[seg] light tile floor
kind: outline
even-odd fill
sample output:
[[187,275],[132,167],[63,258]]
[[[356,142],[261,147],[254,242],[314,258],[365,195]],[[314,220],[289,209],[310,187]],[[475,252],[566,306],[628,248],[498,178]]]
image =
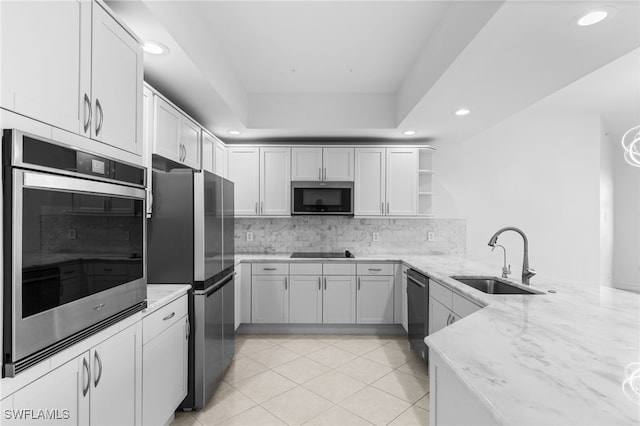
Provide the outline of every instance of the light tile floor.
[[205,408],[197,412],[177,413],[172,426],[249,425],[316,425],[337,426],[360,425],[391,425],[396,426],[429,425],[429,380],[427,366],[408,348],[407,337],[347,335],[238,335],[236,339],[236,355],[220,386]]

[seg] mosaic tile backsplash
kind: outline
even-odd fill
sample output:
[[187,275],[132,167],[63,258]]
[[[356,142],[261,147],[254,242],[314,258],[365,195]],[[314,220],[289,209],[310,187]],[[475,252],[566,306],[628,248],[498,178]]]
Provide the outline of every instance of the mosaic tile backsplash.
[[[332,216],[295,216],[279,218],[236,218],[235,223],[235,253],[290,253],[296,251],[337,251],[350,250],[357,256],[379,254],[410,254],[421,253],[433,255],[444,254],[464,256],[466,246],[466,221],[462,219],[427,218],[423,219],[364,218]],[[247,241],[246,232],[253,232],[253,241]],[[374,232],[379,234],[379,241],[373,243],[372,236]],[[434,232],[434,241],[428,241],[427,232]]]

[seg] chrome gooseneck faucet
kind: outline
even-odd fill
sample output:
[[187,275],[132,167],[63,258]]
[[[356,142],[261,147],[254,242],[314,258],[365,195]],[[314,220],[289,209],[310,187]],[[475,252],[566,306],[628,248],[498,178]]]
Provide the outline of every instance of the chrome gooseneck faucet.
[[529,267],[528,256],[528,240],[526,236],[523,231],[518,228],[514,227],[504,227],[496,232],[491,238],[488,244],[489,246],[494,247],[496,246],[498,237],[501,234],[506,231],[514,231],[518,233],[522,236],[524,243],[524,247],[522,273],[522,283],[530,286],[530,278],[536,274],[535,270]]

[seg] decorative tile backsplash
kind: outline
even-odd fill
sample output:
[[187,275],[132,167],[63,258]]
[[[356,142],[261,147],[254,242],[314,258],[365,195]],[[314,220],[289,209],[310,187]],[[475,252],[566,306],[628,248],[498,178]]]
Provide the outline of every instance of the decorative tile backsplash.
[[[235,223],[235,253],[288,253],[296,251],[336,251],[351,250],[356,256],[371,254],[447,254],[464,256],[466,246],[466,221],[461,219],[423,218],[425,219],[360,218],[333,216],[294,216],[278,218],[236,218]],[[434,232],[434,241],[428,241],[428,232]],[[247,241],[247,232],[253,233],[253,241]],[[373,233],[379,233],[379,241],[373,242]]]

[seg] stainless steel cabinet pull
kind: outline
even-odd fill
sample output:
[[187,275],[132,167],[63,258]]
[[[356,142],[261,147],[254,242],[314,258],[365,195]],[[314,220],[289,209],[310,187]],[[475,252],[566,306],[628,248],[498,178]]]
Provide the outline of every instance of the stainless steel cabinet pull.
[[188,317],[186,319],[186,340],[188,340],[190,335],[190,323]]
[[287,277],[285,277],[284,280],[285,289],[286,291],[288,287],[287,282]]
[[175,316],[175,312],[172,312],[172,313],[163,318],[163,322],[164,321],[168,320],[174,317]]
[[89,364],[86,358],[83,357],[83,367],[85,372],[86,370],[86,384],[83,388],[83,397],[86,396],[90,386],[90,373]]
[[[92,110],[91,101],[87,94],[85,92],[84,96],[85,110],[85,115],[86,119],[83,127],[84,129],[84,133],[88,133],[87,132],[91,124],[92,118]],[[88,115],[86,111],[87,111],[88,109]]]
[[377,272],[381,271],[381,268],[369,268],[368,270],[373,272]]
[[97,377],[96,378],[94,381],[94,387],[97,387],[100,381],[102,373],[102,362],[97,350],[94,353],[95,360],[98,362],[98,368],[99,368]]
[[327,288],[327,279],[325,276],[324,281],[324,290],[328,289]]
[[321,281],[321,277],[319,277],[318,280],[319,287],[318,288],[319,292],[322,288]]
[[268,271],[274,271],[277,269],[273,267],[265,268],[267,267],[263,268],[263,270]]
[[94,310],[99,311],[106,305],[103,303],[100,304],[94,307]]
[[102,107],[100,102],[99,99],[96,99],[96,111],[99,112],[99,120],[96,126],[96,136],[98,136],[102,128],[104,115]]
[[358,290],[360,290],[361,286],[361,279],[362,278],[358,277]]
[[261,206],[260,210],[261,214],[264,214],[264,202],[261,202]]
[[385,213],[384,206],[384,202],[381,202],[381,214],[384,215]]
[[183,161],[186,161],[187,152],[186,145],[183,144],[182,147],[183,145],[183,153],[184,151],[183,157]]
[[325,169],[324,167],[323,172],[324,170],[323,180],[325,180],[326,182],[327,178],[326,167]]
[[389,215],[390,211],[389,201],[388,203],[387,201],[387,215]]

